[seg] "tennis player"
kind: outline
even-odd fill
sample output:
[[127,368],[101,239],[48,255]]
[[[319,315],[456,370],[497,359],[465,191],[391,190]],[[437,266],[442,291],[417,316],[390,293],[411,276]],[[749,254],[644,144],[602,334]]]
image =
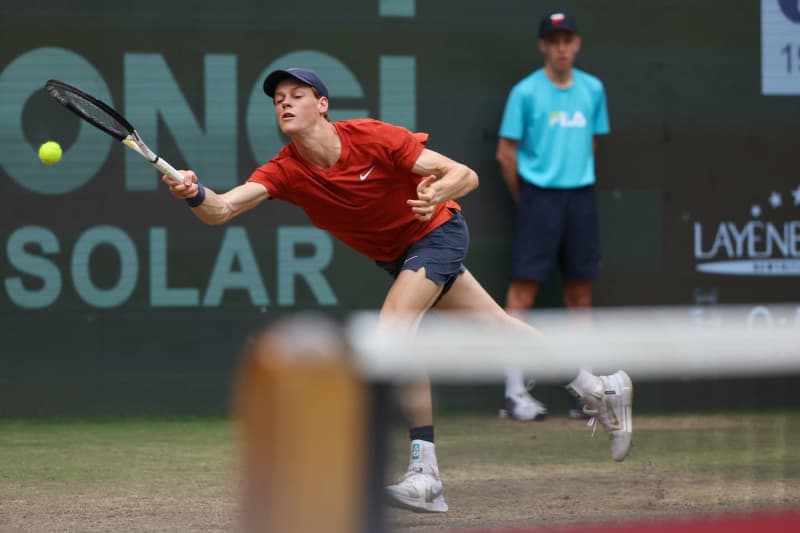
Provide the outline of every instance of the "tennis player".
[[[329,101],[326,85],[313,71],[299,67],[271,72],[264,81],[263,90],[272,99],[278,126],[290,140],[273,159],[256,169],[245,183],[219,194],[201,184],[193,170],[182,171],[183,183],[163,177],[174,197],[186,200],[199,220],[212,225],[225,223],[268,199],[281,199],[303,208],[314,225],[325,230],[374,261],[394,278],[380,312],[381,327],[401,328],[413,334],[427,310],[477,312],[489,321],[535,330],[504,312],[463,265],[469,242],[468,229],[456,200],[478,187],[478,176],[472,169],[425,147],[429,135],[372,119],[359,119],[331,122],[328,117]],[[385,488],[392,504],[419,512],[447,512],[435,451],[430,383],[425,379],[405,386],[403,404],[411,441],[410,463],[406,473],[398,482]],[[600,421],[610,433],[614,456],[625,457],[630,441],[630,381],[621,382],[583,372],[571,385],[576,394],[592,397]]]

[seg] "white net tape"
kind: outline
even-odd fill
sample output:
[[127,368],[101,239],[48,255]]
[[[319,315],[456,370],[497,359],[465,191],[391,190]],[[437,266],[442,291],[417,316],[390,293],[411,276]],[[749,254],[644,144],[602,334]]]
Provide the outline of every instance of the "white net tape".
[[367,378],[379,380],[405,379],[425,370],[432,379],[439,381],[494,381],[503,377],[506,368],[518,368],[542,381],[560,381],[572,379],[578,368],[590,368],[600,372],[610,372],[621,368],[638,378],[747,377],[794,374],[800,373],[800,306],[771,306],[768,316],[753,307],[598,308],[591,311],[591,320],[578,320],[562,311],[536,311],[524,319],[542,332],[542,337],[518,330],[492,328],[476,318],[465,315],[432,315],[425,320],[417,335],[379,331],[376,313],[360,313],[352,316],[347,328],[348,339],[355,352],[359,369]]

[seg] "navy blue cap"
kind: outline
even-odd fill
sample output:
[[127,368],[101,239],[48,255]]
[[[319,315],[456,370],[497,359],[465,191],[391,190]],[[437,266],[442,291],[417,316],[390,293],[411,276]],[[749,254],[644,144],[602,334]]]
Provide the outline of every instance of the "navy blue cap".
[[291,78],[295,79],[316,89],[318,95],[328,97],[328,91],[326,86],[313,70],[302,68],[290,68],[283,70],[276,70],[270,73],[266,78],[263,85],[263,90],[270,98],[274,98],[274,93],[277,86],[280,82]]
[[564,31],[573,33],[577,33],[577,25],[575,19],[569,13],[563,12],[556,12],[545,15],[541,19],[539,25],[539,38],[546,38],[558,31]]

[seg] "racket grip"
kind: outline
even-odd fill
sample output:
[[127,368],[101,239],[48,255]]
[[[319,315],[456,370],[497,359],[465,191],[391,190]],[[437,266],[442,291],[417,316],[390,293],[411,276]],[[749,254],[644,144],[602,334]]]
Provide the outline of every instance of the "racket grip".
[[169,176],[169,177],[178,182],[183,182],[183,175],[181,174],[173,167],[167,162],[159,157],[156,161],[152,163],[153,166],[165,175]]

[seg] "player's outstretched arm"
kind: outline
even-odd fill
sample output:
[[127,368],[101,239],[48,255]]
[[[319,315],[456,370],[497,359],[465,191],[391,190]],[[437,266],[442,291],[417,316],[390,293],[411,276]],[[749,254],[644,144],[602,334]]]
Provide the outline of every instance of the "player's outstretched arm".
[[426,177],[419,184],[417,188],[417,198],[406,201],[418,219],[426,220],[431,217],[437,204],[447,200],[456,199],[464,196],[478,187],[479,181],[477,173],[468,167],[432,150],[424,149],[418,158],[412,169],[414,173]]
[[203,222],[210,225],[216,225],[223,224],[257,205],[262,201],[269,198],[268,190],[263,186],[255,183],[248,182],[238,186],[224,193],[219,194],[201,184],[193,170],[179,170],[184,178],[183,182],[177,182],[166,175],[161,178],[168,187],[173,197],[186,200],[192,208],[192,212]]

